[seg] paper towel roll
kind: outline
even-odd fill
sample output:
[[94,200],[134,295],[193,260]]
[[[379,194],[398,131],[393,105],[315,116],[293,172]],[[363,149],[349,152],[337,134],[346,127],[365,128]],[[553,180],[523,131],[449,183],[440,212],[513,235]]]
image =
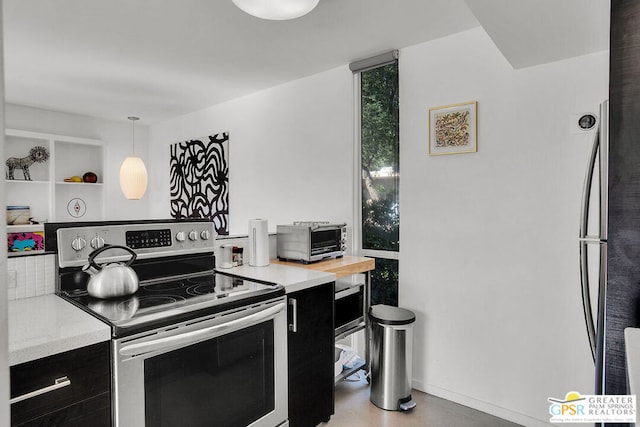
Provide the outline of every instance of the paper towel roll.
[[254,219],[249,221],[249,233],[248,231],[249,239],[249,265],[259,267],[269,265],[269,246],[268,225],[268,221],[264,219]]

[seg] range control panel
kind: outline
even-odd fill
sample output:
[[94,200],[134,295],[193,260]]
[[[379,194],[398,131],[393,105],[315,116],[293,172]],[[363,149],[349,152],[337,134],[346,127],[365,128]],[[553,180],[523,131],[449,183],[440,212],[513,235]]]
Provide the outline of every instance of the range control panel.
[[[136,252],[138,259],[145,259],[188,254],[213,252],[214,248],[215,234],[212,222],[194,221],[180,221],[176,222],[130,224],[61,228],[56,231],[57,235],[58,262],[60,267],[72,267],[85,265],[91,252],[108,245],[115,245],[128,246]],[[126,251],[119,249],[103,251],[95,261],[99,263],[123,261],[129,259],[130,255]]]
[[126,237],[126,245],[132,249],[147,248],[163,247],[172,245],[172,237],[170,229],[162,229],[160,230],[127,231],[125,235]]

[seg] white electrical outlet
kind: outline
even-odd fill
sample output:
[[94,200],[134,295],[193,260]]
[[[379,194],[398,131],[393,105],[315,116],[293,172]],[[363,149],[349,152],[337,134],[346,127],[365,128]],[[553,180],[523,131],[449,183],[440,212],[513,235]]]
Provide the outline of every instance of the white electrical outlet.
[[17,286],[17,270],[9,270],[7,271],[8,275],[8,281],[7,279],[8,288],[16,288]]

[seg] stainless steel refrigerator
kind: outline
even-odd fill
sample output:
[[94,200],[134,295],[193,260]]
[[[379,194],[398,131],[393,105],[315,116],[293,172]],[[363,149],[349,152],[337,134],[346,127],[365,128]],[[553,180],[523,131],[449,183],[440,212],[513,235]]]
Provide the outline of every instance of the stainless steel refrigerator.
[[590,156],[587,165],[583,189],[579,236],[580,271],[582,298],[586,329],[595,366],[595,394],[602,394],[605,390],[607,343],[606,334],[607,306],[606,302],[607,292],[607,250],[608,228],[608,171],[609,149],[609,103],[605,100],[600,106],[598,124],[595,132]]

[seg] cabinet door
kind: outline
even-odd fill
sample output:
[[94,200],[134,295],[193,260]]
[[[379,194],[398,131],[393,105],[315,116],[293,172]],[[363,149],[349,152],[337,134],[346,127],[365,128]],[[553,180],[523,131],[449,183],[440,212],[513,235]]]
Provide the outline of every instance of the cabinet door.
[[93,422],[84,425],[110,426],[110,362],[109,341],[62,353],[11,367],[11,397],[14,398],[53,385],[56,379],[65,377],[70,381],[69,385],[11,404],[11,425],[82,425],[87,419]]
[[[296,332],[290,330],[288,334],[289,392],[289,419],[291,427],[311,427],[328,420],[334,412],[334,282],[290,294],[288,307],[289,325],[296,324]],[[295,301],[295,314],[293,302]]]

